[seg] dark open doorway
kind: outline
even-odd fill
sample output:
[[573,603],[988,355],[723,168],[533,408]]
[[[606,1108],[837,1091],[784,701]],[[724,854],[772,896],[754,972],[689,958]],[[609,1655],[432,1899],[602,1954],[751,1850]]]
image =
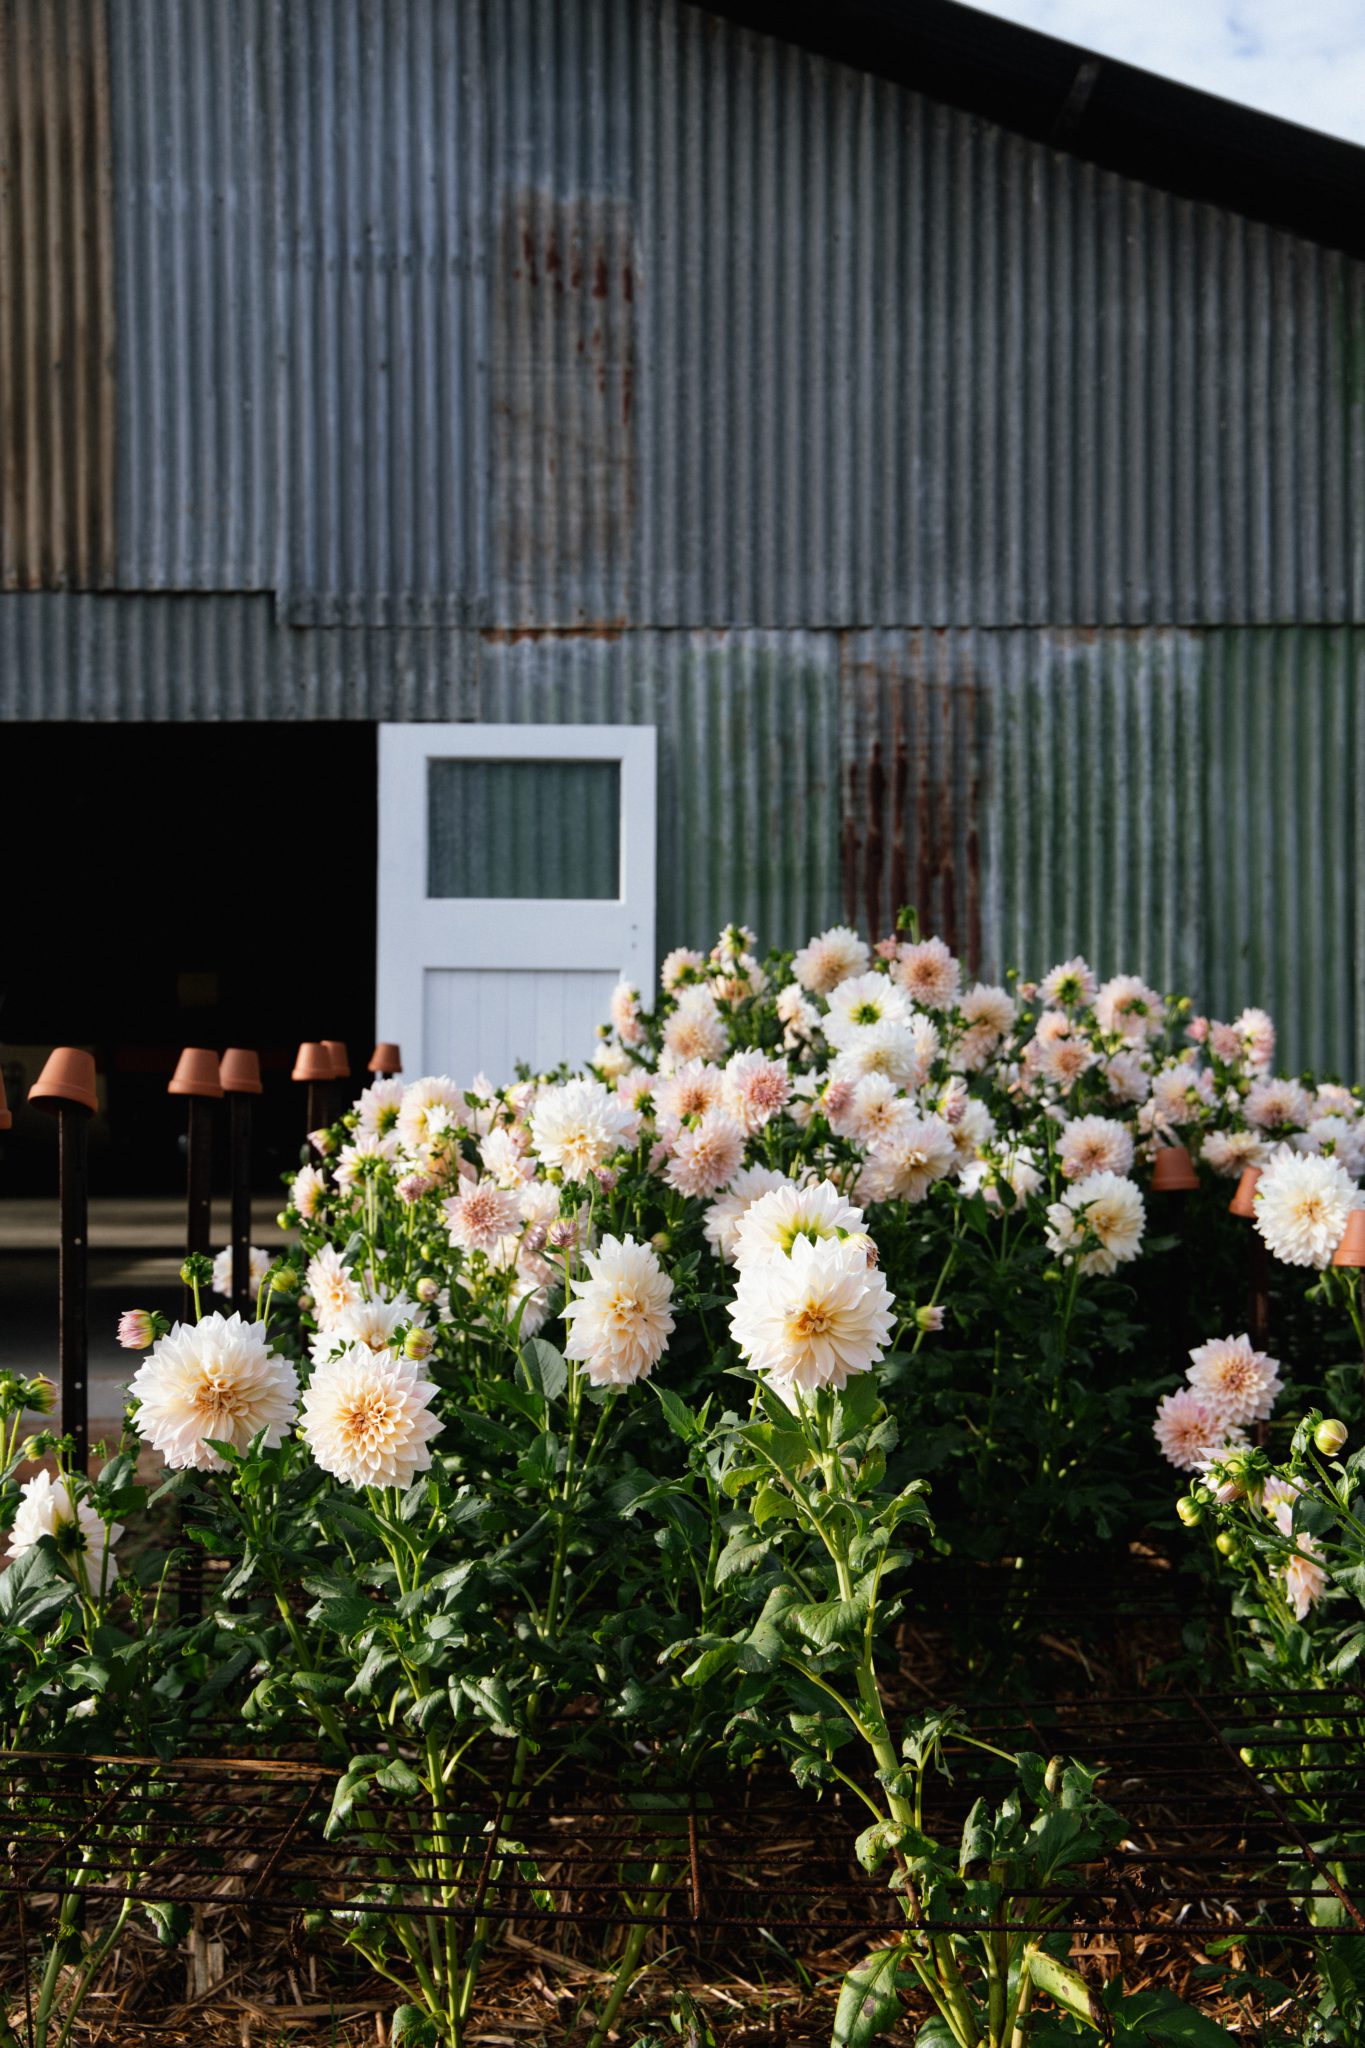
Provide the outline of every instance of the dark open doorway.
[[25,1108],[24,1094],[48,1048],[60,1042],[94,1047],[100,1072],[101,1111],[92,1128],[91,1190],[98,1195],[169,1194],[183,1186],[183,1107],[165,1094],[180,1047],[241,1045],[261,1051],[265,1090],[256,1112],[256,1185],[264,1191],[297,1159],[304,1123],[303,1091],[287,1077],[299,1040],[327,1036],[347,1041],[357,1088],[374,1033],[376,736],[369,724],[6,725],[0,731],[6,800],[0,807],[0,863],[5,911],[0,960],[0,1050],[15,1127],[0,1138],[0,1186],[6,1194],[50,1194],[56,1187],[52,1123]]

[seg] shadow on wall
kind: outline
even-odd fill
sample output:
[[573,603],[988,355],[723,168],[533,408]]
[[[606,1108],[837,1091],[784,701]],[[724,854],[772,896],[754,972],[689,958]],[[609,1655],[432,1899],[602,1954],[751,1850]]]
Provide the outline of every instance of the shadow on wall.
[[340,1037],[349,1045],[356,1074],[368,1058],[374,1031],[376,740],[373,726],[350,724],[9,725],[0,730],[7,789],[29,797],[0,806],[0,886],[3,890],[4,945],[0,953],[0,1058],[15,1126],[0,1139],[0,1194],[51,1193],[57,1184],[53,1122],[24,1107],[25,1092],[53,1043],[85,1044],[96,1051],[101,1106],[91,1133],[91,1189],[98,1194],[169,1193],[183,1186],[183,1107],[166,1096],[166,1082],[182,1045],[258,1047],[266,1086],[256,1114],[256,1184],[263,1189],[297,1159],[304,1117],[302,1091],[287,1079],[295,1048],[303,1038]]

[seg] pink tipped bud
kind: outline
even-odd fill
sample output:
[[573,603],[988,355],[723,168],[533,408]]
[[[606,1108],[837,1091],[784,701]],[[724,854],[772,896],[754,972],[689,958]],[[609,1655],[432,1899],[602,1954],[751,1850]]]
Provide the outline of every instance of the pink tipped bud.
[[415,1291],[418,1300],[427,1305],[436,1301],[440,1291],[440,1285],[437,1279],[429,1275],[422,1277],[417,1281]]
[[1334,1457],[1344,1447],[1349,1433],[1344,1423],[1334,1418],[1324,1418],[1317,1426],[1314,1433],[1314,1442],[1317,1449],[1325,1456]]
[[609,1193],[613,1191],[617,1185],[619,1176],[615,1170],[605,1167],[598,1167],[596,1171],[596,1177],[603,1190]]
[[434,1347],[434,1338],[430,1330],[420,1326],[414,1326],[408,1330],[403,1347],[405,1356],[412,1361],[419,1362],[427,1358]]
[[322,1156],[328,1156],[334,1149],[334,1143],[331,1132],[324,1128],[308,1133],[308,1144]]
[[395,1190],[399,1200],[407,1204],[414,1204],[428,1193],[434,1190],[438,1183],[434,1177],[417,1171],[404,1176],[397,1182]]
[[1235,1476],[1229,1476],[1218,1485],[1215,1492],[1215,1499],[1219,1505],[1230,1505],[1245,1495],[1245,1488],[1240,1478]]
[[928,1305],[915,1310],[915,1321],[918,1328],[925,1333],[936,1333],[944,1328],[945,1311],[941,1305]]
[[122,1349],[141,1350],[149,1348],[155,1340],[155,1331],[151,1312],[139,1309],[124,1312],[120,1318],[117,1331],[117,1340]]
[[889,961],[896,959],[899,955],[900,947],[899,939],[895,935],[891,935],[876,942],[874,950],[881,959]]
[[1205,1016],[1200,1015],[1193,1018],[1191,1022],[1186,1026],[1186,1036],[1192,1041],[1199,1044],[1207,1042],[1210,1032],[1210,1020]]

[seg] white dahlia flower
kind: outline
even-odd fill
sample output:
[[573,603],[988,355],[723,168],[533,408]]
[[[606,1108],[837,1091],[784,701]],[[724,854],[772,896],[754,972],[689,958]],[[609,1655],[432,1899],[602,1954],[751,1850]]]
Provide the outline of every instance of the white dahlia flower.
[[431,1466],[430,1443],[443,1426],[430,1405],[439,1390],[433,1383],[420,1378],[418,1365],[389,1350],[373,1351],[359,1344],[318,1366],[304,1395],[299,1430],[319,1467],[353,1487],[408,1487],[416,1473]]
[[406,1086],[402,1094],[396,1126],[402,1146],[412,1156],[419,1157],[432,1147],[444,1145],[454,1130],[466,1121],[467,1107],[463,1093],[448,1076],[426,1076]]
[[1103,1070],[1107,1091],[1116,1102],[1141,1105],[1150,1094],[1151,1084],[1150,1074],[1141,1054],[1135,1051],[1123,1051],[1115,1054],[1104,1062]]
[[68,1482],[44,1469],[21,1485],[19,1506],[11,1529],[7,1554],[10,1562],[15,1562],[45,1536],[50,1536],[67,1567],[91,1596],[107,1591],[119,1577],[112,1549],[125,1532],[120,1523],[104,1524],[86,1497],[73,1501]]
[[700,1060],[688,1060],[657,1079],[652,1086],[656,1114],[661,1124],[676,1124],[691,1116],[701,1116],[720,1106],[723,1086],[723,1074],[720,1068]]
[[695,1123],[681,1127],[674,1138],[665,1177],[670,1186],[686,1196],[713,1196],[734,1177],[743,1161],[745,1142],[744,1130],[730,1116],[720,1111],[709,1111]]
[[797,1242],[857,1236],[861,1244],[867,1237],[863,1212],[846,1200],[829,1180],[822,1180],[803,1187],[783,1184],[753,1201],[735,1228],[734,1261],[741,1268],[776,1257],[789,1255]]
[[1247,1166],[1263,1166],[1269,1155],[1265,1142],[1257,1132],[1249,1130],[1215,1131],[1206,1134],[1201,1147],[1201,1158],[1222,1176],[1237,1179]]
[[795,980],[812,994],[829,995],[841,982],[865,972],[870,961],[866,943],[850,927],[838,925],[814,937],[793,956],[792,969]]
[[208,1446],[207,1438],[229,1444],[240,1454],[263,1429],[267,1446],[276,1447],[295,1421],[299,1381],[293,1365],[269,1349],[263,1324],[213,1312],[194,1325],[177,1323],[160,1339],[133,1378],[129,1391],[139,1404],[135,1424],[140,1435],[160,1452],[171,1469],[224,1470],[224,1460]]
[[741,1220],[756,1200],[773,1190],[791,1185],[786,1175],[776,1169],[761,1165],[740,1169],[733,1177],[727,1189],[708,1207],[703,1220],[704,1235],[723,1260],[731,1263],[735,1256],[736,1234]]
[[1094,1000],[1097,990],[1097,979],[1083,956],[1076,956],[1052,968],[1043,979],[1039,990],[1042,1001],[1049,1006],[1071,1009],[1087,1006]]
[[670,993],[677,989],[686,979],[700,974],[705,968],[705,956],[698,951],[685,947],[678,947],[671,950],[664,958],[661,969],[661,986],[664,992]]
[[729,1314],[735,1341],[752,1369],[767,1376],[787,1399],[796,1388],[808,1393],[824,1386],[843,1387],[851,1375],[865,1371],[883,1356],[893,1327],[893,1300],[882,1274],[868,1262],[866,1245],[854,1240],[798,1238],[787,1255],[742,1266]]
[[559,1169],[568,1180],[583,1181],[631,1141],[635,1121],[626,1106],[597,1080],[576,1079],[545,1091],[538,1099],[531,1114],[532,1144],[544,1165]]
[[922,1086],[939,1051],[939,1036],[929,1018],[917,1018],[913,1022],[891,1019],[852,1032],[840,1048],[831,1073],[835,1079],[853,1084],[867,1075],[879,1072],[906,1089]]
[[1273,1255],[1288,1264],[1323,1269],[1330,1263],[1352,1208],[1359,1204],[1360,1190],[1340,1162],[1334,1157],[1300,1154],[1286,1148],[1270,1161],[1257,1185],[1255,1225]]
[[[230,1297],[232,1290],[232,1273],[233,1255],[232,1246],[227,1246],[215,1256],[213,1267],[212,1285],[214,1292],[224,1298]],[[249,1287],[252,1294],[257,1294],[272,1262],[270,1254],[258,1247],[250,1246],[249,1251]]]
[[646,1034],[640,1018],[638,989],[623,979],[614,989],[610,1001],[610,1016],[612,1024],[623,1045],[639,1044]]
[[563,1316],[572,1326],[565,1348],[565,1356],[580,1362],[593,1385],[612,1386],[628,1385],[648,1375],[664,1350],[675,1323],[669,1306],[674,1288],[652,1248],[628,1236],[623,1241],[606,1235],[598,1249],[585,1255],[588,1277],[573,1281]]
[[1257,1068],[1268,1067],[1273,1060],[1276,1042],[1276,1030],[1272,1019],[1262,1008],[1248,1007],[1234,1020],[1231,1028],[1238,1036],[1243,1054],[1249,1064]]
[[1335,1114],[1319,1114],[1308,1126],[1307,1130],[1294,1136],[1291,1141],[1295,1149],[1307,1153],[1321,1154],[1336,1157],[1355,1179],[1365,1170],[1365,1130],[1358,1119]]
[[1277,1361],[1253,1348],[1247,1335],[1210,1340],[1190,1351],[1191,1362],[1186,1379],[1201,1402],[1227,1424],[1246,1425],[1268,1419],[1283,1385]]
[[[1055,1254],[1078,1258],[1081,1273],[1107,1274],[1139,1255],[1145,1224],[1145,1210],[1141,1193],[1133,1181],[1110,1172],[1097,1172],[1071,1186],[1060,1202],[1048,1205],[1046,1243]],[[1088,1234],[1099,1242],[1087,1250],[1080,1250]]]
[[843,980],[831,993],[824,1029],[830,1045],[841,1048],[853,1043],[862,1032],[879,1025],[892,1024],[909,1025],[912,1010],[904,995],[885,974],[868,972]]
[[1300,1128],[1309,1123],[1313,1116],[1313,1102],[1307,1090],[1295,1079],[1278,1079],[1252,1084],[1246,1097],[1245,1112],[1248,1122],[1262,1129],[1277,1130],[1289,1127]]
[[392,1348],[398,1329],[426,1323],[426,1315],[417,1301],[401,1293],[392,1299],[358,1299],[345,1308],[330,1324],[311,1338],[310,1354],[315,1364],[322,1362],[338,1350],[362,1346],[376,1352]]
[[932,937],[922,942],[902,945],[892,971],[897,981],[915,1003],[924,1008],[944,1011],[952,1008],[957,999],[961,984],[960,964],[940,938]]
[[529,1132],[521,1125],[501,1125],[488,1133],[480,1143],[479,1154],[485,1174],[500,1186],[515,1192],[534,1174],[534,1164],[526,1157],[529,1144]]
[[356,1135],[382,1138],[395,1134],[405,1089],[404,1083],[396,1078],[375,1080],[362,1091],[355,1104],[357,1118]]
[[1057,1154],[1062,1173],[1069,1180],[1080,1180],[1097,1171],[1126,1176],[1133,1164],[1134,1150],[1132,1138],[1126,1127],[1115,1120],[1098,1115],[1089,1115],[1075,1119],[1066,1125],[1057,1142]]
[[320,1204],[327,1194],[328,1186],[325,1174],[310,1164],[302,1167],[292,1180],[289,1201],[303,1220],[312,1220],[316,1215]]
[[1066,1091],[1095,1064],[1097,1055],[1084,1040],[1069,1036],[1059,1036],[1043,1044],[1038,1060],[1039,1069],[1046,1078],[1061,1090]]

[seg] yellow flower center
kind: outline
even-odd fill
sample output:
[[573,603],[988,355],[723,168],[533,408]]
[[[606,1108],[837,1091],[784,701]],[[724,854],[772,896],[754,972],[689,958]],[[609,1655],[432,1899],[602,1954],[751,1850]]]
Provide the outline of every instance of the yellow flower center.
[[833,1318],[824,1306],[816,1304],[806,1304],[793,1319],[793,1331],[796,1336],[807,1339],[826,1335],[832,1325]]
[[339,1419],[343,1431],[353,1442],[368,1445],[389,1433],[392,1419],[389,1399],[380,1390],[371,1390],[358,1396],[340,1410]]

